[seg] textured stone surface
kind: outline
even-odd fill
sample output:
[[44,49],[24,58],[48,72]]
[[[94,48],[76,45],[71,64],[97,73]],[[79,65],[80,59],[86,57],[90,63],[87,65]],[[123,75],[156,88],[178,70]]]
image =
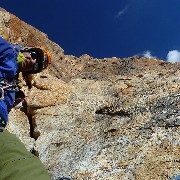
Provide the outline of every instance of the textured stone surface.
[[[53,62],[51,66],[47,71],[31,76],[27,76],[26,81],[23,81],[21,86],[26,95],[25,102],[12,110],[10,114],[8,129],[19,137],[29,150],[36,154],[44,164],[48,171],[52,180],[62,176],[72,177],[74,179],[133,179],[137,180],[146,179],[167,179],[177,177],[180,173],[180,97],[180,63],[171,64],[161,60],[155,59],[148,59],[143,57],[113,58],[96,59],[86,54],[79,57],[63,54],[63,50],[58,46],[49,40],[47,36],[34,28],[21,21],[12,15],[2,10],[0,12],[3,18],[0,23],[1,29],[12,33],[8,33],[13,40],[21,38],[18,43],[35,45],[40,42],[50,49],[53,56]],[[17,28],[11,24],[15,19],[22,27],[19,34]],[[29,41],[29,37],[38,37],[42,41],[35,41],[38,40]]]

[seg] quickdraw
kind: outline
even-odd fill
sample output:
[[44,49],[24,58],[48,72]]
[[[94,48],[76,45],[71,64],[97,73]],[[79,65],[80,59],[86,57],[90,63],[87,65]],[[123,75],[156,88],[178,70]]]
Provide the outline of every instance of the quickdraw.
[[12,81],[9,81],[3,78],[0,78],[0,100],[3,100],[4,98],[4,94],[5,90],[8,91],[14,92],[18,92],[19,90],[18,85],[17,87],[17,83],[20,83],[18,81],[13,79]]

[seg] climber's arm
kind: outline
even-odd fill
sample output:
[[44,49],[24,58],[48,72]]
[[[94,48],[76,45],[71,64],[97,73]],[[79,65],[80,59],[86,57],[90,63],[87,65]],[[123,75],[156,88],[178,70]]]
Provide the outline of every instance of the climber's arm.
[[19,50],[15,51],[14,47],[15,46],[8,43],[8,42],[1,37],[0,38],[0,77],[6,78],[10,79],[8,78],[13,78],[16,74],[18,67],[16,60],[17,60],[17,55]]

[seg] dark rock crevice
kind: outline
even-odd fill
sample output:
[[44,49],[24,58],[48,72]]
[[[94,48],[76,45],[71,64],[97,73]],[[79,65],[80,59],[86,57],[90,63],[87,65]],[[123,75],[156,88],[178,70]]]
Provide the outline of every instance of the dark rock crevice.
[[103,108],[102,108],[96,111],[95,113],[97,114],[108,115],[112,117],[117,116],[125,116],[130,117],[131,115],[128,111],[122,110],[115,110],[111,107],[105,107]]

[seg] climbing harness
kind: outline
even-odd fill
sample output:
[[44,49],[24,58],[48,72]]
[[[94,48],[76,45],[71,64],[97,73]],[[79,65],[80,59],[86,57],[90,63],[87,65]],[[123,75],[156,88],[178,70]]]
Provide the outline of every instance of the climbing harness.
[[0,100],[3,100],[4,99],[4,95],[5,91],[18,92],[19,90],[19,89],[17,85],[19,82],[19,80],[12,79],[14,80],[9,81],[4,78],[0,78]]

